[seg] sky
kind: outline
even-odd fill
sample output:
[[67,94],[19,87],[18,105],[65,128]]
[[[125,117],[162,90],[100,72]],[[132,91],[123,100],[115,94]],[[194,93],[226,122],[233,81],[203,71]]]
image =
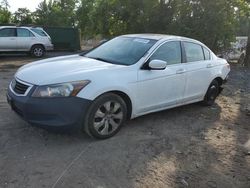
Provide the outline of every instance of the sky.
[[8,0],[8,2],[10,6],[10,10],[11,12],[15,12],[18,8],[27,8],[31,10],[32,11],[33,11],[37,8],[38,4],[43,0]]

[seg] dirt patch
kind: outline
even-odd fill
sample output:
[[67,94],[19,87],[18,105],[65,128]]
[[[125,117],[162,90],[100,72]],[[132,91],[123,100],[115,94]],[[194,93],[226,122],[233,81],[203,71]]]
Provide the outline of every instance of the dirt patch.
[[0,187],[93,187],[106,188],[129,187],[142,188],[191,187],[209,187],[213,188],[220,187],[250,187],[250,118],[249,114],[250,94],[250,72],[241,67],[233,66],[229,81],[225,86],[224,90],[213,107],[204,107],[198,104],[194,104],[144,116],[127,122],[118,135],[110,139],[102,141],[93,140],[83,134],[73,133],[54,133],[31,126],[24,122],[11,111],[5,101],[6,88],[16,69],[11,69],[7,72],[0,72],[0,178]]
[[30,56],[31,55],[23,54],[0,54],[0,71],[6,71],[6,69],[15,69],[24,65],[28,63],[44,59],[45,58],[58,57],[56,56],[70,55],[79,53],[77,52],[47,52],[44,58],[35,58]]

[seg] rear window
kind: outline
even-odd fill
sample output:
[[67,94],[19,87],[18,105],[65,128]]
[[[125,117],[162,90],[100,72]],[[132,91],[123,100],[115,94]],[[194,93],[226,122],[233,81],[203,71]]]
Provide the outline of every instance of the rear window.
[[211,56],[209,50],[203,47],[204,52],[205,60],[210,60],[211,58]]
[[184,42],[184,46],[186,54],[187,62],[191,62],[202,61],[204,60],[204,55],[203,50],[201,46],[197,44],[189,42]]
[[32,31],[41,36],[47,37],[47,35],[43,30],[39,29],[36,29],[34,28],[30,30],[32,30]]

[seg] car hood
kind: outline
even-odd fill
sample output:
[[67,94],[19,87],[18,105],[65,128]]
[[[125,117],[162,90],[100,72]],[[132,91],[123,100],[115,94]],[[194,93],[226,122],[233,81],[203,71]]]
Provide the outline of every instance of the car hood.
[[43,60],[31,63],[24,66],[20,68],[17,72],[15,76],[16,78],[29,83],[36,85],[44,85],[82,80],[87,79],[95,74],[99,71],[121,68],[126,66],[111,64],[97,60],[88,58],[78,55],[72,55],[70,56],[65,56]]

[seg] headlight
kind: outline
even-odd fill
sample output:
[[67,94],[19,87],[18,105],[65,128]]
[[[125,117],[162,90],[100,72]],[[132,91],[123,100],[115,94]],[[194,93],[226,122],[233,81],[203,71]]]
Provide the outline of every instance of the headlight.
[[88,80],[84,80],[86,81],[81,81],[69,83],[56,84],[52,85],[42,86],[38,86],[35,90],[32,95],[32,97],[50,98],[55,97],[66,97],[75,96],[86,86],[91,82]]

